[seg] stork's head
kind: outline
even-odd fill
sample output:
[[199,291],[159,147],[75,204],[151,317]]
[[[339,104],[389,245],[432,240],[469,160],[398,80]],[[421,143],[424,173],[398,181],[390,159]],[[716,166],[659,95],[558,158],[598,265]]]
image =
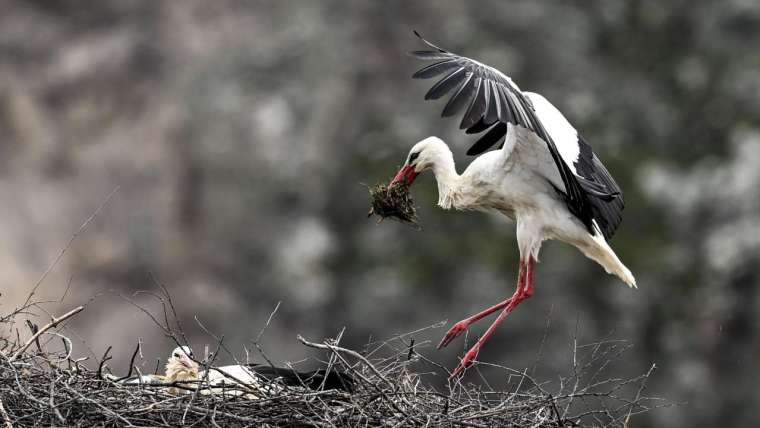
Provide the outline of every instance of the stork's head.
[[450,150],[446,144],[439,138],[431,136],[415,144],[410,151],[403,166],[396,175],[390,185],[392,186],[403,181],[408,185],[411,185],[417,176],[424,171],[434,169],[438,166],[448,162],[453,162],[453,158]]
[[193,353],[189,346],[181,346],[174,349],[170,357],[167,361],[166,368],[166,380],[169,382],[196,380],[198,377],[199,368],[197,363],[193,359]]

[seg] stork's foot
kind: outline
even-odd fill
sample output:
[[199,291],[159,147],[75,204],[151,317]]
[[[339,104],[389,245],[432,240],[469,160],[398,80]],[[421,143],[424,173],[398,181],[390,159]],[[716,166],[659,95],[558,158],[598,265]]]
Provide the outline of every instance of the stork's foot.
[[470,366],[475,360],[478,354],[480,347],[476,344],[465,354],[460,363],[455,370],[454,370],[448,380],[453,380],[463,375],[466,368]]
[[447,332],[437,347],[439,350],[449,345],[453,340],[464,332],[468,329],[470,324],[469,320],[462,320],[453,325]]

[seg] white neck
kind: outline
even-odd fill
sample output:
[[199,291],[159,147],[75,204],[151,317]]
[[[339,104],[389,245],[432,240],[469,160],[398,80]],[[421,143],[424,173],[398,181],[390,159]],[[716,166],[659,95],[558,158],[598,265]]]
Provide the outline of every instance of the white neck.
[[456,171],[452,152],[446,147],[446,151],[441,151],[435,159],[432,169],[437,182],[439,198],[438,205],[445,209],[449,209],[456,205],[457,193],[459,186],[461,177]]

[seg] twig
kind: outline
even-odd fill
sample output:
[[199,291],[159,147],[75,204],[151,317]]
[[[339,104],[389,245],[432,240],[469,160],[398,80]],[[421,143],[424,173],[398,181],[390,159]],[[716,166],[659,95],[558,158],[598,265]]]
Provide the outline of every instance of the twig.
[[25,352],[28,347],[37,340],[37,338],[51,328],[56,327],[60,323],[75,315],[84,309],[83,305],[75,308],[58,318],[53,317],[52,321],[40,329],[17,351],[9,358],[10,362],[14,362],[19,356]]
[[103,410],[107,414],[122,421],[128,426],[132,426],[132,424],[121,415],[106,407],[99,402],[93,399],[87,397],[83,395],[83,394],[64,383],[63,386],[68,390],[83,400],[91,403]]
[[271,323],[271,322],[278,310],[281,305],[282,301],[278,301],[275,307],[270,314],[265,324],[260,331],[255,341],[255,343],[259,343],[265,332],[267,328]]
[[49,398],[49,404],[54,413],[58,419],[65,427],[66,421],[56,406],[54,399],[55,389],[56,382],[51,382],[49,390],[50,391]]
[[5,428],[13,428],[13,425],[9,416],[5,409],[2,399],[1,395],[0,398],[0,415],[1,413],[5,424]]
[[72,236],[53,262],[49,266],[40,278],[35,284],[22,307],[26,307],[29,303],[39,287],[44,281],[50,273],[60,261],[76,239],[98,215],[102,209],[106,206],[113,196],[119,189],[119,186],[116,186],[107,196],[104,200],[88,218],[84,222]]
[[103,368],[105,364],[108,360],[112,359],[112,357],[108,355],[110,351],[112,348],[112,346],[108,346],[99,364],[97,373],[97,377],[99,378],[103,378],[103,373],[102,375]]
[[315,343],[308,341],[300,335],[297,335],[297,338],[303,345],[319,349],[326,349],[335,352],[341,352],[352,356],[360,360],[373,371],[376,376],[385,382],[393,386],[393,384],[371,363],[363,356],[357,352],[349,349],[338,346],[326,344],[327,343],[321,344]]
[[[156,278],[152,272],[149,272],[150,277],[153,282],[161,289],[165,297],[168,302],[175,322],[179,330],[180,335],[183,343],[187,344],[189,342],[186,336],[179,317],[172,300],[171,295],[165,285]],[[166,308],[164,305],[164,316],[166,320],[167,324],[167,328],[169,328],[167,316],[166,312]]]
[[637,392],[632,405],[631,405],[628,413],[625,420],[624,424],[625,428],[629,426],[629,422],[634,408],[634,405],[638,402],[641,395],[646,386],[646,382],[651,374],[656,368],[656,364],[652,364],[652,365],[648,371],[643,377],[641,384]]
[[413,338],[412,337],[409,346],[409,348],[407,356],[407,361],[411,360],[414,354],[416,353],[414,351],[415,339]]
[[124,376],[115,380],[117,383],[132,376],[132,374],[134,367],[134,362],[137,355],[140,350],[141,344],[139,340],[134,351],[131,357],[129,365],[128,373]]

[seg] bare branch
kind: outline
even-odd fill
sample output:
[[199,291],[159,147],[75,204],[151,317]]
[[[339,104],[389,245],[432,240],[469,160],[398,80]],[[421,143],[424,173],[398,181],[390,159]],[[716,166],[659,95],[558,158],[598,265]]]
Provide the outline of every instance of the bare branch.
[[75,315],[84,309],[83,305],[79,307],[75,308],[58,318],[53,317],[52,321],[40,329],[17,351],[10,358],[10,362],[14,361],[33,343],[43,334],[48,330],[55,327],[60,323]]
[[37,282],[35,284],[22,307],[26,307],[31,301],[37,290],[47,277],[57,265],[79,235],[84,232],[88,225],[94,220],[115,194],[119,190],[119,186],[116,186],[106,197],[100,205],[96,209],[83,223],[75,233],[71,237],[67,243],[60,252],[54,261],[48,267]]
[[0,414],[2,417],[6,428],[13,428],[13,425],[9,416],[5,409],[2,399],[1,395],[0,397]]

